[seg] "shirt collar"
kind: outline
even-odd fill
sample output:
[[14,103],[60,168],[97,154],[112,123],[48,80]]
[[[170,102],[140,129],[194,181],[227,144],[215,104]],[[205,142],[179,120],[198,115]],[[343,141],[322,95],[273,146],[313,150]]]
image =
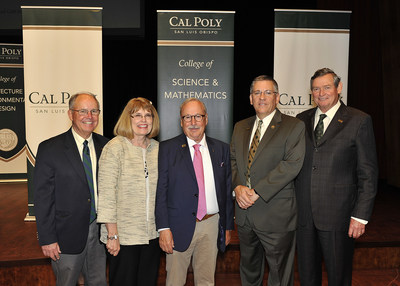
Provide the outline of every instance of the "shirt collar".
[[186,136],[188,142],[189,148],[191,148],[194,146],[192,145],[199,144],[204,147],[207,147],[206,139],[205,139],[206,137],[204,133],[203,137],[199,143],[198,143]]
[[[263,119],[260,119],[257,114],[256,116],[256,120],[255,124],[258,125],[259,120],[262,120],[263,122],[263,126],[268,126],[274,116],[276,112],[276,109],[274,109],[273,112],[272,112]],[[267,123],[269,124],[266,124]]]
[[92,133],[88,139],[86,139],[82,137],[72,128],[70,129],[72,129],[72,133],[76,143],[77,143],[78,146],[83,145],[84,141],[87,140],[89,144],[91,144],[93,140]]
[[[340,107],[341,103],[339,99],[338,102],[331,108],[325,113],[329,119],[332,119],[335,115],[337,111]],[[315,117],[318,118],[320,114],[324,114],[323,113],[318,106]]]

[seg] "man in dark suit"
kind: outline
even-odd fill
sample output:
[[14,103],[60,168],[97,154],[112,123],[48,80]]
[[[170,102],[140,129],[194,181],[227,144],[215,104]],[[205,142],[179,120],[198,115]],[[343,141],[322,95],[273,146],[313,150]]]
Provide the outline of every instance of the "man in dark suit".
[[239,122],[235,125],[231,143],[231,155],[233,186],[237,203],[235,210],[236,221],[240,243],[240,251],[241,255],[240,270],[242,285],[263,285],[265,257],[269,266],[268,285],[293,285],[294,277],[295,236],[296,224],[296,205],[294,185],[294,180],[300,170],[303,163],[305,149],[304,130],[304,123],[293,117],[282,114],[276,107],[279,101],[279,94],[278,85],[273,78],[263,75],[254,79],[250,88],[250,104],[254,107],[256,115]]
[[104,246],[99,239],[99,227],[96,222],[97,180],[97,163],[103,147],[109,139],[92,132],[97,127],[100,110],[98,102],[94,95],[87,93],[79,93],[70,97],[68,115],[72,123],[72,128],[66,132],[42,142],[38,148],[34,173],[34,194],[35,212],[39,241],[44,255],[52,259],[52,265],[58,285],[76,285],[81,271],[85,280],[85,285],[106,285],[106,256]]
[[[214,285],[214,276],[218,249],[224,251],[226,246],[230,241],[230,231],[234,229],[233,214],[233,204],[231,190],[231,170],[229,154],[229,145],[205,135],[205,130],[208,120],[206,108],[202,102],[197,99],[191,98],[182,103],[180,111],[181,125],[184,133],[174,138],[161,142],[159,148],[159,175],[156,199],[156,224],[160,234],[160,246],[166,253],[166,266],[167,274],[166,285],[177,286],[185,284],[188,267],[193,256],[192,265],[194,273],[195,285]],[[199,157],[202,162],[197,164]],[[203,176],[199,174],[203,171]]]
[[297,239],[299,272],[301,285],[321,285],[321,263],[323,256],[328,276],[328,282],[330,286],[342,286],[351,285],[352,275],[352,262],[354,247],[354,240],[360,237],[365,231],[365,225],[370,218],[377,189],[377,175],[378,171],[374,136],[371,117],[363,112],[347,106],[339,100],[342,84],[339,77],[331,70],[326,67],[315,72],[311,79],[311,89],[314,101],[318,107],[300,113],[297,117],[306,124],[306,153],[304,165],[296,181],[296,193],[298,205],[298,224]]

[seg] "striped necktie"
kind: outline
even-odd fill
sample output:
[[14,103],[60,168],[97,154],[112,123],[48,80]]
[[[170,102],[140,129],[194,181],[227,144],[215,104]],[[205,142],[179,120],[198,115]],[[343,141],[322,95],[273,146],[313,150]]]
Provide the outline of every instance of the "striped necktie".
[[95,199],[94,194],[93,174],[92,169],[92,165],[90,155],[90,151],[88,147],[88,142],[86,139],[83,144],[84,145],[83,150],[83,162],[84,168],[90,191],[91,199],[90,224],[91,223],[96,219]]
[[248,161],[246,177],[246,186],[249,188],[251,188],[250,177],[250,170],[256,151],[258,147],[261,135],[261,127],[263,123],[263,121],[259,119],[258,126],[254,135],[253,138],[249,151],[248,157]]

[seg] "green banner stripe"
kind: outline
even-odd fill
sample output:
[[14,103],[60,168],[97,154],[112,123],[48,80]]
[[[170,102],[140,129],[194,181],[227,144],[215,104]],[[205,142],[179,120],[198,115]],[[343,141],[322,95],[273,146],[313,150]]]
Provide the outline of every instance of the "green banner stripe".
[[351,13],[347,12],[343,12],[317,11],[316,12],[310,11],[275,11],[275,28],[287,28],[320,29],[350,29],[350,21]]
[[73,8],[70,9],[45,7],[41,8],[36,8],[22,7],[22,21],[23,25],[55,26],[102,26],[102,9],[100,8],[87,9]]

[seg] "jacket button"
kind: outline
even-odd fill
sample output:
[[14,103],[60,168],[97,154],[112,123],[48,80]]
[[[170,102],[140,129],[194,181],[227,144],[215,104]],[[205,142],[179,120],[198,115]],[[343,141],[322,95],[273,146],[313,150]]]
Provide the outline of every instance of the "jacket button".
[[313,165],[312,170],[316,170],[317,168],[318,167],[314,166]]
[[91,201],[90,197],[88,200],[89,204]]
[[196,216],[196,213],[194,212],[191,213],[193,214],[191,215]]
[[195,197],[198,197],[198,194],[194,194]]

